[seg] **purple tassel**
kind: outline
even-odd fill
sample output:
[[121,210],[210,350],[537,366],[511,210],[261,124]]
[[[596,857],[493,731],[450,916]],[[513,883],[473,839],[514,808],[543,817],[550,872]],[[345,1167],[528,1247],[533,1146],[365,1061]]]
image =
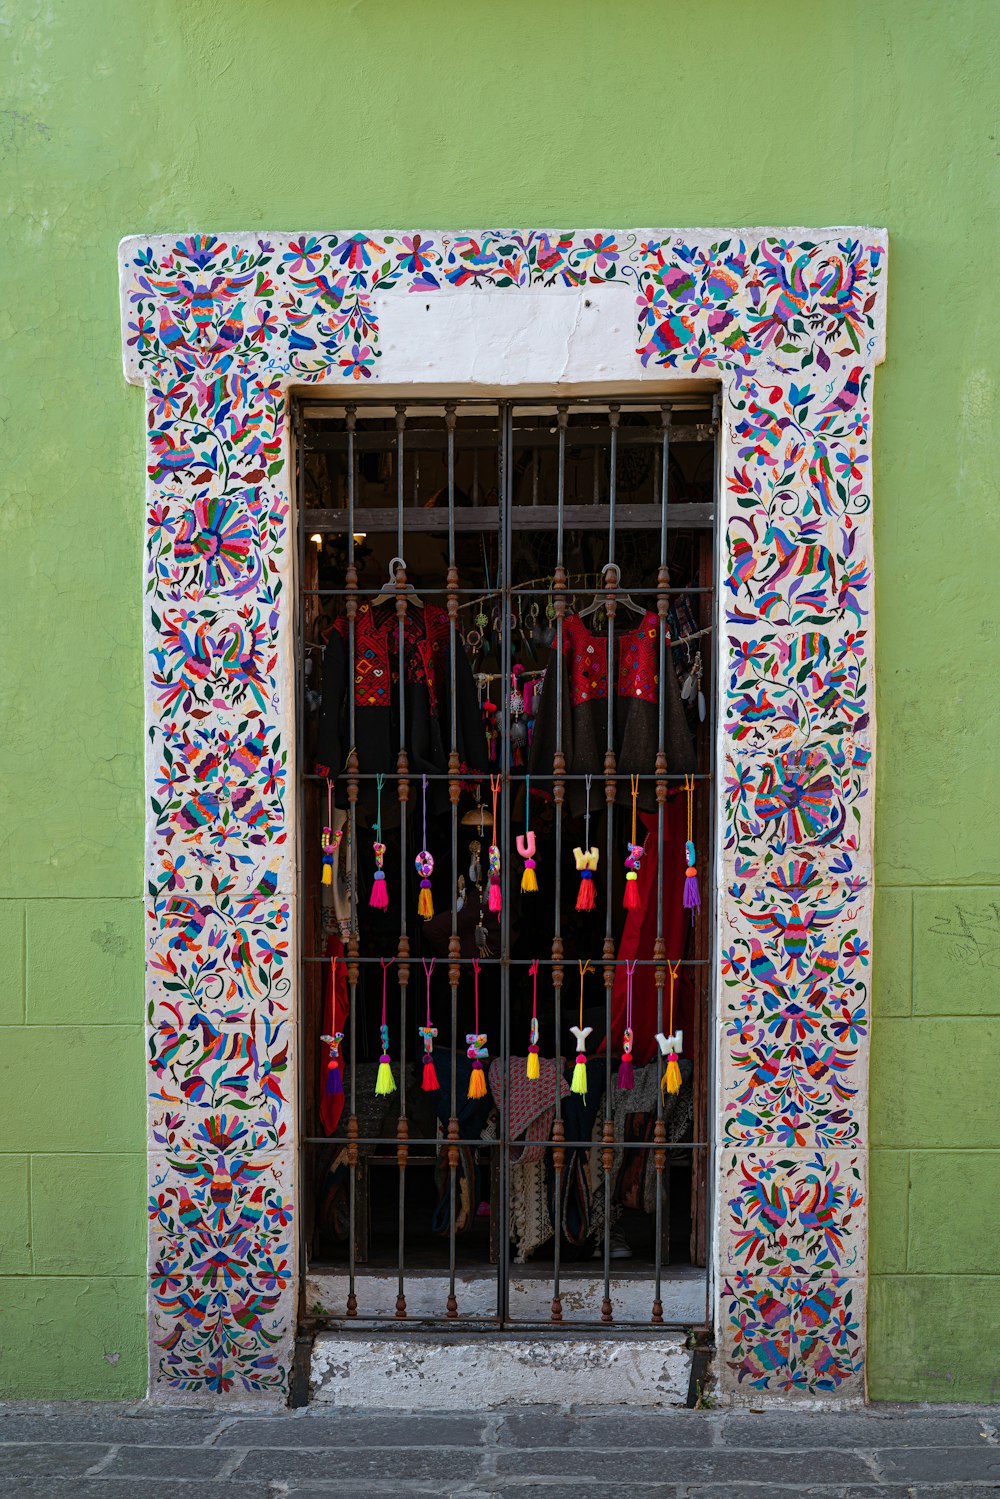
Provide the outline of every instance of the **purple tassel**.
[[343,1094],[344,1090],[340,1067],[338,1066],[328,1067],[327,1078],[327,1095],[333,1095]]
[[685,846],[686,858],[686,872],[683,891],[683,908],[693,910],[700,908],[700,894],[695,863],[695,850],[693,842],[688,841]]

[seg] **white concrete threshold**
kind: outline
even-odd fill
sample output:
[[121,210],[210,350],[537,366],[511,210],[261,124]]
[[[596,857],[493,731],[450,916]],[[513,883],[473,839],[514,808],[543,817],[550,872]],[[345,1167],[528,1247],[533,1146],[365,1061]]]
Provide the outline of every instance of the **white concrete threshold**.
[[666,1329],[658,1333],[601,1338],[588,1333],[550,1335],[497,1333],[466,1334],[395,1331],[383,1334],[322,1332],[314,1340],[310,1374],[310,1400],[316,1404],[370,1409],[483,1410],[520,1405],[565,1404],[641,1407],[675,1406],[686,1403],[693,1356],[682,1331]]

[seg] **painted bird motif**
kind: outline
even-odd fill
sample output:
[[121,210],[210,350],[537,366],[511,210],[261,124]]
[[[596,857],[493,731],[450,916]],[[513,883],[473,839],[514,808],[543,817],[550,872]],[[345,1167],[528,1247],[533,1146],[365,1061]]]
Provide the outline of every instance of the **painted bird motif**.
[[765,1236],[769,1247],[775,1247],[778,1242],[778,1237],[788,1226],[794,1203],[793,1195],[784,1177],[778,1176],[768,1182],[754,1176],[742,1167],[743,1183],[737,1205]]
[[788,912],[775,908],[759,912],[746,911],[747,918],[757,930],[778,941],[786,960],[783,974],[786,979],[794,973],[801,977],[808,968],[809,938],[814,929],[818,932],[836,920],[838,911],[827,912],[820,907],[802,909],[797,901],[792,903]]
[[829,429],[839,417],[848,414],[857,404],[862,389],[862,366],[858,365],[851,370],[839,392],[823,407],[819,411],[818,415],[829,419],[817,423],[817,430],[824,431]]

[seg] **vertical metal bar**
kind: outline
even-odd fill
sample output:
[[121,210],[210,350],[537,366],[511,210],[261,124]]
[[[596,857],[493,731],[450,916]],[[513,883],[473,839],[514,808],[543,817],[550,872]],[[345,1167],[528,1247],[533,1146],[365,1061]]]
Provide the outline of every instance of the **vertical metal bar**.
[[[557,406],[558,450],[557,495],[557,558],[553,584],[553,597],[556,614],[556,746],[553,757],[553,792],[555,816],[554,841],[555,868],[554,889],[554,933],[552,945],[555,1042],[555,1110],[553,1126],[554,1212],[553,1293],[550,1316],[553,1322],[562,1322],[562,1303],[560,1289],[560,1271],[562,1176],[565,1154],[561,1143],[565,1138],[561,1101],[562,1064],[561,1043],[561,999],[563,979],[563,942],[561,932],[561,883],[565,758],[563,750],[563,622],[566,605],[566,575],[564,563],[564,518],[566,431],[568,423],[568,406],[563,403]],[[551,671],[551,658],[546,671]]]
[[[615,737],[616,667],[615,642],[615,516],[617,461],[617,445],[620,410],[616,404],[610,404],[608,414],[610,438],[610,468],[608,518],[608,563],[602,579],[606,586],[605,601],[607,626],[606,684],[607,688],[605,774],[606,830],[606,864],[609,895],[614,852],[615,805],[617,796]],[[603,952],[605,992],[605,1104],[603,1129],[604,1149],[602,1153],[604,1206],[603,1243],[604,1290],[601,1313],[601,1321],[608,1324],[614,1319],[610,1290],[610,1229],[611,1189],[610,1170],[613,1159],[612,1078],[612,1000],[615,971],[615,952],[612,901],[606,900],[606,926]]]
[[[398,631],[399,721],[399,749],[397,763],[397,790],[400,817],[399,832],[400,843],[399,932],[397,956],[397,972],[400,1000],[399,1021],[400,1057],[400,1110],[397,1128],[398,1210],[398,1283],[395,1318],[406,1319],[405,1274],[405,1183],[408,1148],[406,1143],[408,1134],[406,1091],[407,1035],[406,997],[409,974],[409,942],[407,932],[407,821],[409,793],[405,698],[406,675],[405,646],[407,610],[405,565],[396,580],[396,607]],[[396,405],[397,528],[398,556],[404,559],[404,432],[408,410],[403,402]]]
[[349,592],[345,605],[348,633],[348,735],[350,748],[348,762],[349,853],[349,919],[348,955],[349,1017],[349,1115],[347,1128],[348,1140],[349,1200],[349,1277],[347,1307],[348,1318],[357,1315],[356,1278],[356,1195],[358,1158],[357,1137],[358,1133],[356,1084],[357,1034],[356,1026],[359,941],[357,884],[357,827],[358,763],[355,748],[355,620],[357,599],[350,591],[357,588],[354,533],[356,405],[348,404],[346,412],[348,481],[347,485],[348,511],[346,586]]
[[504,894],[500,917],[500,1055],[503,1102],[499,1141],[492,1148],[500,1151],[498,1226],[498,1315],[502,1323],[509,1317],[509,1236],[508,1187],[510,1124],[510,917],[513,863],[511,845],[511,782],[512,766],[511,743],[512,618],[511,533],[512,528],[513,404],[504,402],[498,409],[498,434],[500,439],[499,490],[501,536],[500,603],[502,614],[501,646],[502,736],[501,750],[502,886]]
[[718,586],[721,558],[724,493],[721,481],[723,400],[721,392],[716,392],[713,401],[713,415],[712,590],[710,601],[711,624],[707,703],[710,731],[709,778],[710,798],[708,847],[705,860],[708,927],[708,954],[711,961],[706,999],[708,1010],[708,1041],[706,1058],[707,1128],[704,1138],[708,1143],[704,1176],[705,1187],[701,1207],[706,1223],[706,1320],[714,1300],[714,1199],[716,1190],[715,1171],[717,1111],[715,1105],[717,1083],[715,1039],[719,1001],[717,989],[717,967],[714,961],[717,940],[715,863],[718,833],[718,755],[717,736],[719,729],[717,694],[718,675],[722,657],[721,620],[721,603]]
[[458,814],[460,760],[457,741],[457,656],[458,576],[455,553],[455,462],[456,402],[445,402],[445,419],[447,455],[448,525],[448,589],[451,738],[449,758],[449,786],[451,825],[451,931],[448,950],[451,1009],[450,1076],[450,1110],[448,1130],[449,1203],[449,1285],[446,1314],[449,1319],[457,1319],[456,1274],[456,1230],[458,1146],[452,1142],[458,1139],[457,1102],[457,1001],[460,970],[461,947],[458,931]]
[[[665,803],[667,790],[666,724],[667,615],[669,610],[668,533],[668,488],[670,407],[664,406],[661,412],[662,446],[661,471],[660,557],[657,586],[658,636],[658,747],[656,760],[657,842],[656,935],[654,946],[657,1030],[663,1032],[663,995],[665,979],[664,963],[666,958],[663,929],[663,874]],[[654,1164],[656,1176],[654,1265],[655,1273],[654,1298],[650,1320],[655,1324],[663,1323],[662,1298],[663,1173],[666,1160],[662,1086],[658,1086],[656,1095],[657,1112],[654,1130]],[[657,1050],[658,1077],[662,1084],[663,1059]]]

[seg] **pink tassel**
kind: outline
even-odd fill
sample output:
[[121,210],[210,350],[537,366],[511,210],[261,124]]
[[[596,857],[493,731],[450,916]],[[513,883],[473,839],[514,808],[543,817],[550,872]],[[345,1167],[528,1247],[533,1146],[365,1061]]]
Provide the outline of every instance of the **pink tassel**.
[[502,910],[502,895],[500,879],[498,875],[495,877],[491,875],[489,883],[488,898],[488,908],[491,912],[498,913]]
[[386,878],[384,872],[378,869],[375,875],[369,902],[370,906],[377,909],[387,909],[389,905]]
[[631,1056],[622,1056],[617,1076],[617,1086],[620,1091],[632,1091],[634,1087],[634,1074]]

